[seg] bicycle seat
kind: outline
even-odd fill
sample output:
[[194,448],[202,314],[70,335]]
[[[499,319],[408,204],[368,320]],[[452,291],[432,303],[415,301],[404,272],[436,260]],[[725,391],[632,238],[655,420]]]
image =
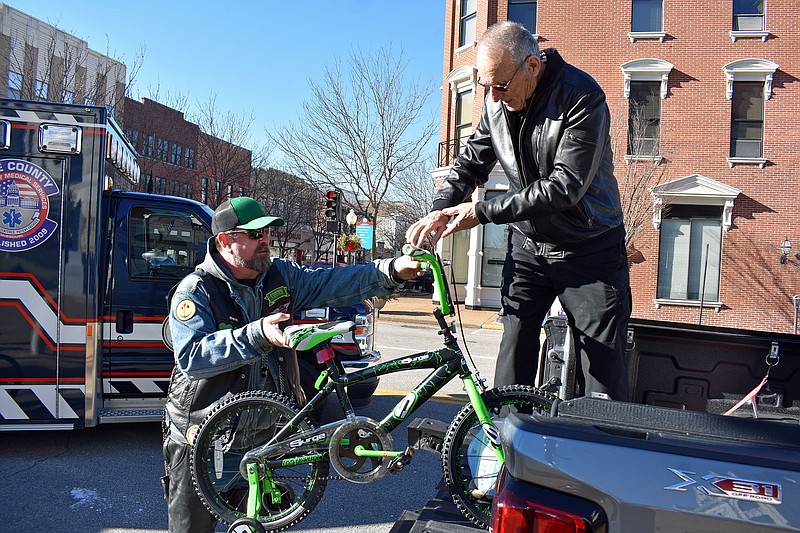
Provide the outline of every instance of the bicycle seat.
[[318,324],[291,325],[285,328],[284,333],[284,338],[291,348],[302,351],[313,349],[338,335],[355,330],[355,323],[352,321],[341,320]]

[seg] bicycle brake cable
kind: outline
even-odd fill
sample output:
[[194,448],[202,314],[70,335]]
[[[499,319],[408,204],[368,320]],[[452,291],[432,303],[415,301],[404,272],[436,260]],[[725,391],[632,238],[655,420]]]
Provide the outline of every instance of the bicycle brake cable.
[[[487,389],[484,378],[482,378],[479,370],[471,355],[465,335],[464,330],[463,323],[460,312],[460,308],[457,302],[457,298],[450,298],[448,286],[448,294],[444,296],[451,300],[451,304],[456,312],[457,322],[463,345],[462,352],[466,354],[465,358],[473,370],[475,381],[483,394]],[[450,286],[455,287],[455,277],[452,259],[449,264],[451,277]],[[436,254],[437,260],[441,261],[440,256]]]

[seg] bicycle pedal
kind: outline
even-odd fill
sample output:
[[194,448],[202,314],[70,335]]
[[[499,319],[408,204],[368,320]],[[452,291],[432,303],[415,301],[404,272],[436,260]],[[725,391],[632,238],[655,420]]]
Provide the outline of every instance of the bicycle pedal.
[[407,447],[403,454],[393,459],[389,464],[388,469],[392,474],[396,474],[401,471],[410,463],[414,453],[414,449],[410,447]]

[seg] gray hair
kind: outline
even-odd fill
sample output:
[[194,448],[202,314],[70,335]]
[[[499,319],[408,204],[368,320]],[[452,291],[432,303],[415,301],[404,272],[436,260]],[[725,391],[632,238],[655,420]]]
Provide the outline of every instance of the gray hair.
[[538,44],[535,37],[521,24],[510,21],[505,21],[494,24],[487,29],[482,36],[478,44],[478,53],[486,53],[490,51],[494,52],[498,49],[502,49],[508,51],[514,63],[520,63],[530,55],[535,55],[538,59],[540,56],[540,52]]

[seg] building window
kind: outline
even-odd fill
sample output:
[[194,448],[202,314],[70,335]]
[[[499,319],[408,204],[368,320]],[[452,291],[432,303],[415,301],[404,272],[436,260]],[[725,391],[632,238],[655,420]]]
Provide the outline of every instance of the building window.
[[165,180],[163,177],[157,176],[155,178],[155,193],[158,194],[164,194],[165,192]]
[[75,100],[75,93],[71,91],[65,90],[64,89],[62,96],[62,101],[65,103],[70,104],[74,104]]
[[227,199],[233,198],[233,184],[229,184],[227,187]]
[[139,130],[129,129],[126,134],[132,146],[138,151],[139,149]]
[[760,82],[734,82],[733,95],[731,105],[731,123],[730,156],[734,158],[763,158],[764,95],[764,84]]
[[23,83],[24,78],[22,74],[12,71],[8,71],[8,88],[7,97],[11,99],[21,99]]
[[34,94],[36,100],[47,100],[48,96],[49,89],[49,85],[47,82],[40,80],[36,80],[35,87],[35,96]]
[[649,33],[660,32],[663,30],[663,4],[662,0],[632,0],[632,15],[631,32]]
[[180,165],[182,162],[182,146],[174,142],[172,146],[171,159],[171,163],[175,165]]
[[722,208],[718,206],[686,205],[674,205],[667,207],[668,213],[661,222],[659,248],[659,261],[657,299],[719,302],[720,278],[720,263],[722,228],[721,222]]
[[[484,225],[483,236],[481,283],[481,287],[494,287],[499,288],[502,284],[502,271],[508,246],[508,234],[509,228],[507,224],[499,225],[490,223]],[[502,190],[498,191],[486,191],[486,200],[505,194],[507,191]]]
[[186,147],[184,154],[185,158],[184,159],[184,166],[191,169],[195,169],[195,153],[194,149]]
[[217,203],[221,203],[222,185],[222,181],[220,180],[216,180],[215,183],[215,199]]
[[204,176],[201,179],[201,202],[208,204],[208,191],[209,181],[208,177]]
[[537,1],[529,0],[509,0],[508,11],[508,20],[517,22],[523,25],[533,34],[537,34]]
[[150,134],[145,137],[142,156],[153,158],[154,142],[154,135]]
[[84,105],[91,106],[97,105],[96,104],[96,102],[94,98],[90,96],[86,96],[84,99]]
[[460,20],[459,47],[469,45],[475,42],[476,38],[477,0],[460,0]]
[[464,148],[468,139],[472,133],[472,111],[474,99],[474,93],[471,88],[458,93],[456,100],[455,148],[453,156],[458,155]]
[[158,159],[164,162],[168,161],[169,146],[169,142],[164,139],[158,139],[157,159]]
[[764,20],[764,0],[733,0],[733,23],[732,27],[733,31],[762,31],[765,29]]
[[245,196],[245,188],[243,187],[239,187],[238,194],[239,197]]
[[657,157],[660,152],[660,127],[661,99],[659,95],[660,82],[640,81],[631,81],[630,86],[628,128],[628,155],[644,157]]

